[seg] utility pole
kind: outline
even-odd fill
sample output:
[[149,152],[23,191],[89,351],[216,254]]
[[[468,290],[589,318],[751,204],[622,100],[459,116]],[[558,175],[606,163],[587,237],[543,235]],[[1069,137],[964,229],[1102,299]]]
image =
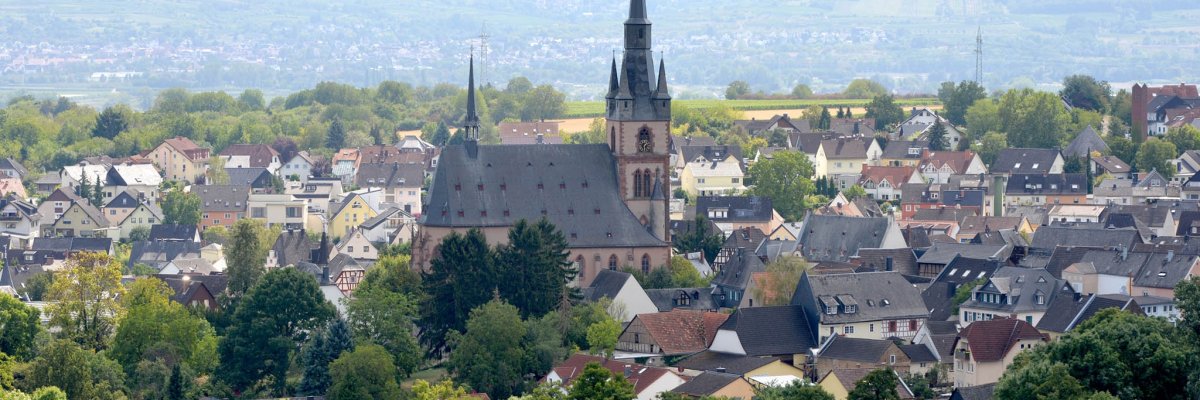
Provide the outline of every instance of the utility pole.
[[978,85],[983,86],[983,50],[982,31],[980,26],[977,33],[975,55],[976,53],[976,62],[975,81]]
[[490,38],[486,30],[486,23],[484,23],[482,27],[481,32],[478,38],[480,43],[480,79],[482,83],[481,85],[485,86],[490,84],[487,77],[487,57],[489,48],[488,46],[488,42]]

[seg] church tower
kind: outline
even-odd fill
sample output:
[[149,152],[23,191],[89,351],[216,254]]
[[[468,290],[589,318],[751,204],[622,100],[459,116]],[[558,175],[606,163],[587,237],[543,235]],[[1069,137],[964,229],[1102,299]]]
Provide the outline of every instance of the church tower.
[[648,18],[645,0],[631,0],[629,16],[624,25],[624,55],[620,63],[614,58],[610,74],[609,92],[606,97],[606,127],[609,137],[609,145],[615,159],[621,195],[629,208],[648,230],[664,241],[669,241],[669,199],[671,195],[669,141],[671,117],[671,98],[668,90],[664,64],[660,61],[656,80],[652,48],[652,25]]

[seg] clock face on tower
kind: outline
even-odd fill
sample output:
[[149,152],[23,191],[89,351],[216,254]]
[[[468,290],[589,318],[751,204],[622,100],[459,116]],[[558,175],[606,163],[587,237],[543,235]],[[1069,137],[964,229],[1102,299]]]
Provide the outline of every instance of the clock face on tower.
[[637,147],[638,151],[644,153],[649,153],[653,151],[653,146],[649,129],[646,127],[642,127],[639,132],[638,136],[638,140]]

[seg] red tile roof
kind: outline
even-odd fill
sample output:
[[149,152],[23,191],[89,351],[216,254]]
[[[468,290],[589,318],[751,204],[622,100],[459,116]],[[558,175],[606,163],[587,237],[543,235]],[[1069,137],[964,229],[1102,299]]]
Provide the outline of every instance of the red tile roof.
[[626,378],[634,387],[635,394],[640,394],[654,383],[666,375],[674,373],[664,368],[648,367],[643,365],[607,359],[602,357],[583,354],[576,354],[552,369],[562,380],[562,386],[569,387],[577,377],[581,375],[586,365],[590,363],[595,363],[603,366],[615,375],[624,376],[628,367],[630,373]]
[[638,315],[634,318],[639,320],[665,354],[670,355],[695,353],[707,349],[712,342],[719,328],[730,315],[726,314],[679,309],[666,312],[643,314]]
[[934,152],[926,150],[922,157],[922,160],[919,166],[920,169],[925,169],[927,165],[931,165],[935,168],[941,168],[945,165],[949,164],[951,169],[956,173],[960,174],[964,173],[976,155],[971,151],[942,151]]
[[163,142],[180,152],[194,161],[202,160],[207,158],[209,154],[209,150],[201,147],[189,139],[184,137],[174,137],[176,138],[167,139]]
[[899,187],[909,179],[916,168],[905,166],[896,167],[894,166],[870,166],[864,165],[859,183],[871,182],[877,184],[886,179],[890,183],[892,187]]
[[977,321],[970,324],[959,333],[959,339],[966,339],[973,358],[978,361],[987,362],[1002,360],[1009,351],[1018,341],[1032,339],[1047,341],[1046,337],[1034,327],[1026,322],[1021,320],[1004,318],[985,321]]

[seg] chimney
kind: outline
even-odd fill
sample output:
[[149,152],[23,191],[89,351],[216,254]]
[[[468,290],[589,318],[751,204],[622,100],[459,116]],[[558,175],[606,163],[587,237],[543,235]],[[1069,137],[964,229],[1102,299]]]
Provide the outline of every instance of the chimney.
[[327,264],[322,267],[322,275],[320,281],[322,286],[329,285],[330,283],[330,270]]
[[632,376],[632,366],[628,364],[624,366],[624,377],[628,379]]
[[726,373],[727,369],[724,367],[717,367],[715,370],[716,372],[721,373]]
[[1128,256],[1128,248],[1123,244],[1121,244],[1121,255],[1122,261],[1126,260]]

